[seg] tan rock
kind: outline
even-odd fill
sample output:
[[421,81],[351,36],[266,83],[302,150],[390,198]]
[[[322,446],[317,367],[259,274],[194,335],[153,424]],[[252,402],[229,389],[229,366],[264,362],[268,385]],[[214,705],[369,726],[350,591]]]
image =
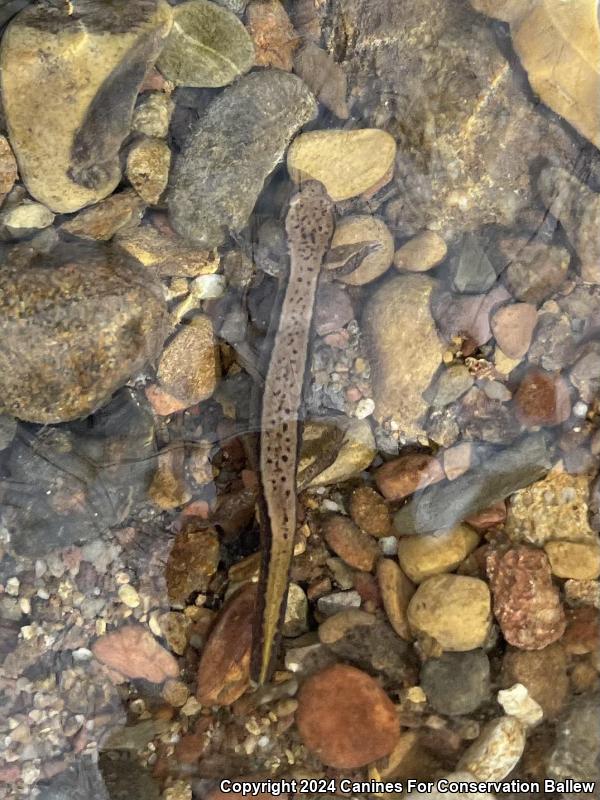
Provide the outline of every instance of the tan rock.
[[389,621],[396,633],[406,641],[411,641],[413,638],[408,621],[407,613],[409,602],[415,591],[415,587],[394,560],[385,558],[379,561],[377,568],[377,577],[383,604]]
[[128,153],[126,173],[131,184],[143,200],[151,205],[157,204],[167,185],[171,160],[171,152],[169,147],[162,139],[146,138],[137,141]]
[[[16,16],[3,36],[1,51],[2,92],[11,143],[19,164],[21,176],[31,195],[55,212],[69,213],[102,199],[116,189],[121,177],[118,153],[122,142],[129,133],[134,103],[145,73],[154,61],[172,24],[172,13],[168,3],[158,0],[149,3],[133,0],[108,5],[105,13],[92,9],[71,15],[69,3],[31,5]],[[45,53],[43,58],[32,57],[36,54]]]
[[171,118],[176,104],[169,95],[163,92],[152,92],[142,97],[134,112],[132,123],[132,132],[154,138],[166,138],[168,134]]
[[322,533],[329,547],[348,565],[357,569],[369,572],[373,569],[379,554],[379,549],[375,540],[370,536],[359,529],[349,518],[339,514],[331,514],[322,522]]
[[437,575],[425,580],[417,589],[410,602],[408,609],[408,618],[411,628],[418,634],[423,634],[432,638],[445,650],[454,651],[466,651],[480,647],[484,644],[489,633],[491,620],[491,601],[489,589],[485,582],[477,578],[453,575]]
[[479,542],[479,535],[469,526],[465,524],[460,524],[454,528],[432,534],[423,535],[407,536],[400,538],[398,544],[398,559],[401,567],[408,577],[415,583],[420,583],[427,578],[437,574],[452,572],[477,546]]
[[349,511],[352,519],[359,527],[367,533],[378,538],[384,537],[390,534],[392,526],[391,514],[386,503],[379,493],[370,487],[362,485],[353,490],[350,499]]
[[327,618],[320,624],[318,632],[319,641],[324,644],[332,644],[344,638],[346,634],[354,628],[374,625],[376,621],[376,616],[360,609],[356,609],[352,608],[338,612]]
[[146,203],[134,190],[126,190],[111,196],[106,200],[80,212],[73,218],[62,225],[61,230],[69,235],[88,240],[108,241],[120,230],[138,225],[146,207]]
[[211,631],[200,661],[197,678],[197,700],[204,705],[230,705],[244,693],[249,684],[250,654],[252,639],[252,624],[256,599],[257,586],[253,585],[246,585],[230,598],[220,613]]
[[525,728],[519,720],[511,716],[504,716],[486,723],[477,739],[460,759],[456,769],[467,771],[480,781],[498,781],[506,777],[515,767],[523,754],[526,738]]
[[433,231],[426,230],[421,232],[403,244],[396,252],[394,256],[394,265],[399,271],[424,272],[433,268],[443,261],[447,254],[447,246],[441,236]]
[[543,479],[513,494],[510,499],[506,524],[506,531],[512,540],[516,542],[526,541],[539,547],[552,540],[595,543],[597,539],[588,522],[588,506],[589,486],[587,477],[583,475],[571,475],[564,473],[553,472]]
[[113,670],[128,678],[141,678],[153,683],[161,683],[168,678],[178,678],[179,670],[176,659],[159,644],[149,631],[141,625],[136,624],[122,627],[99,638],[92,647],[92,651],[98,660]]
[[216,350],[211,322],[207,317],[197,316],[188,324],[183,326],[171,341],[165,347],[158,366],[157,374],[162,388],[189,407],[211,396],[216,386],[217,372]]
[[370,283],[384,274],[391,265],[394,252],[394,239],[387,226],[381,219],[368,215],[349,215],[337,223],[330,250],[334,252],[336,248],[363,243],[372,247],[373,251],[368,253],[359,263],[355,269],[347,274],[344,269],[334,272],[334,277],[344,283],[355,286]]
[[246,13],[247,26],[255,48],[255,62],[257,66],[269,66],[288,71],[292,71],[294,51],[298,48],[300,40],[280,0],[255,0],[249,4]]
[[594,580],[600,576],[600,547],[593,543],[582,543],[559,541],[549,541],[544,545],[544,549],[549,559],[552,572],[556,577],[579,580]]
[[537,310],[535,306],[527,303],[515,303],[499,308],[493,315],[491,321],[491,330],[501,350],[511,359],[521,359],[527,352],[531,343],[533,332],[537,322]]
[[387,500],[397,501],[403,499],[418,490],[444,479],[445,475],[441,464],[435,457],[428,454],[421,454],[413,453],[396,458],[380,467],[374,475],[379,489]]
[[383,131],[375,129],[361,129],[352,131],[334,130],[313,131],[301,134],[294,141],[288,151],[287,164],[290,175],[295,182],[314,179],[324,184],[331,199],[336,202],[363,194],[386,183],[391,178],[396,152],[396,143],[392,136]]
[[114,244],[135,258],[147,267],[161,276],[174,276],[195,277],[201,275],[213,274],[219,269],[220,259],[217,251],[208,251],[188,246],[169,226],[158,228],[152,225],[143,225],[138,227],[122,230],[115,236]]
[[297,724],[304,745],[326,765],[342,769],[355,769],[370,763],[389,754],[401,738],[399,723],[394,705],[376,681],[369,675],[351,666],[337,664],[326,668],[308,678],[302,686],[298,695]]
[[17,163],[9,143],[6,137],[0,135],[0,205],[5,197],[11,190],[17,178]]
[[324,486],[345,481],[355,477],[370,466],[377,452],[375,441],[370,423],[366,420],[357,420],[349,421],[344,434],[338,456],[331,465],[322,471],[308,484],[312,487]]

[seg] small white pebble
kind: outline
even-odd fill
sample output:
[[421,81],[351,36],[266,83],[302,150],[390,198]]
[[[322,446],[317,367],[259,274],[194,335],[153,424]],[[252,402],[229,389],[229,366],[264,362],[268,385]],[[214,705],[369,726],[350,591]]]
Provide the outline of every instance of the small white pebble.
[[27,598],[21,598],[19,601],[19,605],[20,609],[23,614],[28,615],[31,613],[31,601]]
[[128,584],[123,584],[118,591],[118,595],[121,602],[131,609],[136,608],[140,605],[140,598],[138,593],[132,585]]
[[585,418],[588,412],[588,405],[582,401],[577,401],[573,407],[573,415],[581,419]]
[[93,656],[92,652],[86,648],[82,647],[73,651],[72,654],[74,661],[79,662],[85,662],[91,660]]
[[197,299],[214,299],[222,297],[226,288],[226,280],[223,275],[213,274],[199,276],[193,280],[190,288],[192,292]]
[[337,503],[332,500],[326,498],[322,501],[321,506],[322,510],[335,512],[339,512],[341,509]]
[[18,596],[20,587],[20,580],[16,577],[12,577],[7,580],[5,587],[5,591],[7,594],[15,597]]
[[379,546],[382,553],[386,556],[391,556],[395,555],[398,551],[398,539],[394,536],[387,536],[379,539]]
[[355,410],[354,414],[356,418],[360,419],[364,419],[372,415],[375,409],[375,404],[373,398],[362,398],[358,403]]

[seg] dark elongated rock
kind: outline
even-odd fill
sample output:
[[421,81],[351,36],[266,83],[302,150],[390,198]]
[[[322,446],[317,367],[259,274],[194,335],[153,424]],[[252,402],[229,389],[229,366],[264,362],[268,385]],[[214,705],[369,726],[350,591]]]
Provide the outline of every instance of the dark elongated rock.
[[433,485],[414,495],[411,501],[396,513],[394,523],[396,530],[403,534],[423,533],[451,527],[468,517],[481,511],[540,478],[548,471],[551,465],[551,450],[544,434],[534,434],[522,438],[512,446],[495,451],[491,450],[482,451],[480,465],[452,482],[445,482]]
[[246,225],[266,179],[281,159],[293,135],[316,114],[316,103],[310,91],[298,77],[278,70],[269,69],[251,74],[239,80],[210,105],[193,130],[175,164],[168,201],[171,223],[178,233],[202,247],[220,246],[225,240],[228,231],[238,232]]
[[37,3],[24,9],[12,20],[3,37],[0,53],[2,93],[11,144],[19,164],[20,174],[30,194],[55,212],[73,212],[110,194],[119,183],[121,172],[118,155],[122,142],[129,133],[135,100],[145,75],[156,59],[172,24],[172,12],[165,0],[65,0],[57,3]]
[[10,260],[0,267],[0,411],[30,422],[53,423],[84,417],[110,399],[111,395],[146,364],[158,357],[167,329],[167,314],[161,285],[137,263],[104,247],[79,245],[58,245],[49,255],[38,254],[28,264]]

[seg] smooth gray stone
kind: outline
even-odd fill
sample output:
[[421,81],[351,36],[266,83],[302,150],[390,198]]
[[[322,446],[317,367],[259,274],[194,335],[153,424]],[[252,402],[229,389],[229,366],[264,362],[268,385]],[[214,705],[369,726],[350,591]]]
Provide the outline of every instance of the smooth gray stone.
[[483,510],[518,490],[541,478],[551,468],[551,451],[545,434],[537,433],[524,437],[509,447],[498,450],[484,450],[488,457],[482,457],[480,465],[452,482],[447,481],[433,485],[414,495],[410,502],[397,512],[394,518],[394,529],[403,534],[425,533],[453,526],[468,517]]
[[[574,700],[558,724],[556,743],[550,758],[548,775],[557,780],[573,779],[579,781],[600,781],[600,695],[596,693],[592,695],[582,696]],[[568,793],[568,797],[586,796]]]
[[485,292],[492,288],[497,279],[496,272],[485,250],[485,242],[472,234],[466,234],[462,240],[459,251],[453,260],[451,266],[452,282],[454,290],[461,293],[469,293],[476,294]]

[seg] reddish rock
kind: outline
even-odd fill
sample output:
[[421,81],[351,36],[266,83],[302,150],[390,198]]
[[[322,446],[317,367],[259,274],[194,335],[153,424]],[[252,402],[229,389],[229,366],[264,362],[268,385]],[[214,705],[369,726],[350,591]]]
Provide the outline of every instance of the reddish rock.
[[569,695],[569,683],[566,654],[560,643],[555,643],[538,651],[528,651],[509,648],[504,655],[501,672],[501,684],[503,688],[510,688],[516,683],[521,683],[526,687],[530,695],[543,709],[545,719],[554,719],[561,713]]
[[387,536],[391,533],[392,523],[389,508],[380,494],[370,487],[366,486],[360,486],[353,491],[350,500],[350,515],[354,522],[367,533],[378,538]]
[[385,464],[376,471],[375,478],[379,489],[386,499],[395,501],[400,500],[412,494],[417,490],[438,482],[446,477],[441,464],[435,457],[427,454],[413,454],[403,455]]
[[370,611],[373,611],[382,606],[382,600],[378,584],[375,578],[370,574],[366,572],[355,572],[353,580],[354,588],[360,596],[362,601],[363,607]]
[[262,0],[251,2],[246,11],[247,27],[255,46],[255,62],[257,66],[271,66],[290,72],[293,67],[293,59],[294,53],[299,43],[299,38],[279,0]]
[[206,591],[210,580],[217,570],[220,557],[220,546],[217,534],[212,528],[198,531],[191,531],[187,530],[180,533],[176,537],[167,562],[165,574],[169,598],[172,604],[182,605],[192,592]]
[[308,678],[302,686],[298,695],[298,705],[296,720],[300,735],[306,747],[326,765],[341,769],[356,769],[388,755],[400,740],[399,720],[393,703],[375,680],[364,672],[347,665],[337,664],[328,667]]
[[185,410],[186,406],[185,402],[179,400],[156,384],[150,384],[145,387],[146,396],[154,411],[159,416],[167,416]]
[[179,676],[179,669],[176,659],[164,648],[157,641],[149,631],[141,625],[133,624],[125,626],[98,639],[92,647],[92,652],[97,659],[111,669],[128,678],[141,678],[153,683],[161,683],[168,678],[175,678]]
[[351,519],[340,514],[331,514],[325,518],[322,524],[322,533],[328,545],[345,563],[354,568],[368,572],[372,571],[379,556],[379,549],[375,540],[356,526]]
[[571,411],[571,405],[567,385],[563,379],[559,376],[535,368],[529,370],[521,382],[515,396],[516,415],[520,422],[527,427],[544,426],[552,426],[560,424],[569,418]]
[[582,606],[582,607],[567,610],[567,627],[561,642],[567,652],[576,655],[583,655],[600,651],[600,617],[597,609],[591,606]]
[[503,554],[497,551],[490,553],[487,559],[487,570],[493,597],[494,612],[506,640],[516,647],[527,650],[539,650],[559,639],[565,631],[566,621],[558,590],[553,584],[549,561],[543,551],[523,546],[508,550]]
[[501,525],[505,522],[507,515],[506,505],[504,501],[500,501],[492,506],[470,517],[465,520],[468,524],[478,530],[486,530],[493,527]]
[[197,700],[204,705],[229,705],[235,702],[245,691],[249,683],[250,658],[254,609],[256,604],[257,586],[249,583],[231,597],[220,613],[212,629],[202,655],[198,670],[197,681]]

